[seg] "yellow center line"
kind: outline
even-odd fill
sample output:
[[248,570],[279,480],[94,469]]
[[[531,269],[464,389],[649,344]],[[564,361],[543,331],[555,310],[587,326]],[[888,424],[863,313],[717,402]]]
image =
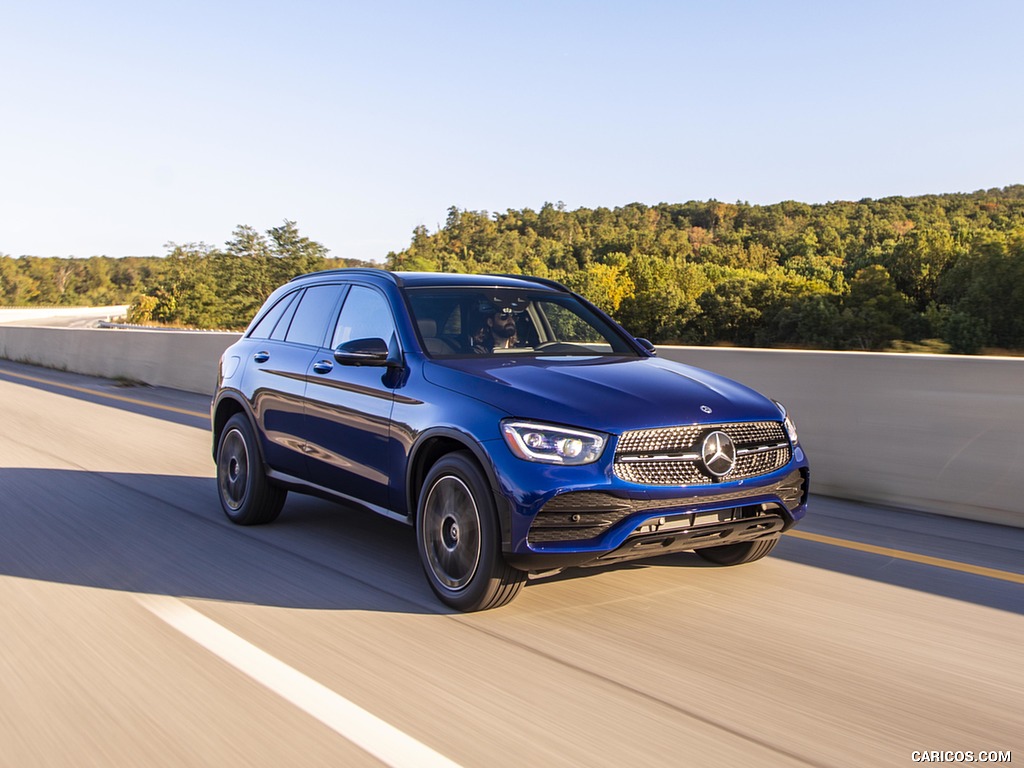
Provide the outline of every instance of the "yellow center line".
[[[935,557],[798,530],[791,530],[786,535],[793,537],[847,549],[869,553],[970,574],[983,576],[1013,583],[1024,584],[1024,575]],[[104,398],[200,418],[209,418],[209,414],[175,407],[157,404],[133,398],[98,391],[19,373],[3,370],[0,374]]]
[[786,535],[815,542],[894,558],[903,560],[991,578],[1024,585],[1024,574],[1009,572],[905,551],[832,537],[798,530],[789,531]]
[[37,383],[127,403],[185,415],[208,419],[210,415],[208,412],[199,412],[167,405],[158,404],[142,400],[63,383],[19,373],[4,370],[0,370],[0,375],[9,376]]

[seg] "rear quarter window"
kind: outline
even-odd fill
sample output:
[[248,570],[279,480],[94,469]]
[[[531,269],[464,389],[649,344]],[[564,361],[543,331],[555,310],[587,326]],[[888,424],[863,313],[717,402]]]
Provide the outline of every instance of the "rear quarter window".
[[295,291],[288,294],[277,302],[266,312],[253,329],[249,335],[250,338],[261,339],[269,339],[278,323],[296,298],[298,291]]

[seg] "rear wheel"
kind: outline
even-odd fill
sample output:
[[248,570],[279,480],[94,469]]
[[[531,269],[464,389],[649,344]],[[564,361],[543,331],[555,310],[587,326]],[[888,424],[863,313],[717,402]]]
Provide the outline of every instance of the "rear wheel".
[[779,536],[771,538],[761,539],[714,547],[703,548],[695,550],[696,554],[705,560],[720,565],[738,565],[761,559],[770,553],[779,542]]
[[265,524],[273,521],[279,514],[286,498],[287,492],[269,481],[264,470],[252,426],[244,414],[236,414],[229,419],[224,428],[217,450],[217,479],[218,493],[223,510],[232,522],[243,525]]
[[428,472],[419,498],[416,521],[417,543],[422,564],[429,584],[439,599],[447,605],[461,611],[479,611],[506,605],[519,593],[526,579],[526,574],[506,564],[500,548],[500,527],[487,482],[471,455],[464,451],[443,456]]

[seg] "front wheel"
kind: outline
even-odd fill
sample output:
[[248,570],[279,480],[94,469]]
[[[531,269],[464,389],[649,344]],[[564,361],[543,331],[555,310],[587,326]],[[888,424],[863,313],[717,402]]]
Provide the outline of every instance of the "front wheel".
[[775,537],[713,547],[703,548],[695,550],[696,554],[705,560],[720,565],[730,566],[742,564],[758,560],[769,554],[779,542],[779,536]]
[[444,604],[461,611],[478,611],[502,606],[514,599],[526,581],[526,574],[506,564],[500,548],[500,527],[487,482],[471,455],[465,452],[447,454],[430,468],[419,497],[416,521],[417,543],[422,564],[430,587]]
[[226,515],[232,522],[242,525],[254,525],[272,522],[279,515],[288,491],[270,483],[264,470],[252,426],[244,414],[239,413],[231,417],[225,426],[217,448],[217,479],[218,493],[222,507]]

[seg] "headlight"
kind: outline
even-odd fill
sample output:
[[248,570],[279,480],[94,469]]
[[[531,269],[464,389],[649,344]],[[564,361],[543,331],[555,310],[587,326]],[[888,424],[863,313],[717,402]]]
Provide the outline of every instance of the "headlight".
[[777,401],[772,400],[779,409],[784,418],[784,426],[791,443],[795,446],[798,442],[798,436],[794,421],[792,419],[783,405]]
[[606,443],[606,437],[600,434],[539,423],[515,421],[503,421],[502,431],[506,441],[513,453],[520,458],[531,461],[554,464],[577,465],[592,463],[599,458]]

